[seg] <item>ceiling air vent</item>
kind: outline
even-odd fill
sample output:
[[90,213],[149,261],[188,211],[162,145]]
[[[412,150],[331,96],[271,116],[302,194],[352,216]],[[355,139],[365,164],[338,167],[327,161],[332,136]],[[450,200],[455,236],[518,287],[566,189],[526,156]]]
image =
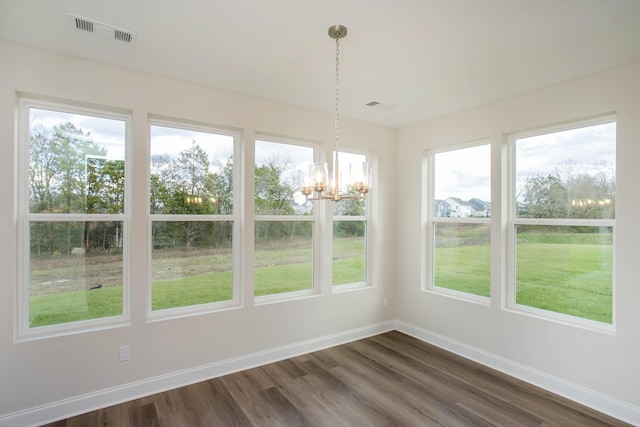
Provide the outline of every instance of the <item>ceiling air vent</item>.
[[133,34],[129,32],[117,29],[115,29],[114,38],[117,40],[127,43],[132,43],[133,41]]
[[379,110],[389,110],[393,109],[397,107],[397,105],[387,104],[381,103],[377,101],[372,101],[365,104],[365,105],[372,108],[372,109]]
[[94,32],[93,23],[93,22],[77,17],[75,19],[76,30],[77,29],[90,32]]
[[74,21],[75,28],[79,30],[88,32],[104,38],[112,39],[126,43],[133,43],[135,40],[135,33],[130,31],[119,28],[80,16],[75,15],[71,15]]

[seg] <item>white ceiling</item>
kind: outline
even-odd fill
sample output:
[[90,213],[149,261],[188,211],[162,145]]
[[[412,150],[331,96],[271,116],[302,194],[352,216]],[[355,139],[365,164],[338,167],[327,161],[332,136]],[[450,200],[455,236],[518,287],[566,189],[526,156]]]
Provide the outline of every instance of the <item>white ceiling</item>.
[[[0,0],[0,38],[72,55],[159,74],[328,112],[334,109],[335,42],[326,34],[329,27],[336,24],[346,25],[350,34],[340,42],[341,115],[395,128],[640,60],[640,0],[157,0]],[[75,29],[71,13],[137,33],[135,43],[129,45]],[[370,108],[365,103],[378,101],[388,108]]]

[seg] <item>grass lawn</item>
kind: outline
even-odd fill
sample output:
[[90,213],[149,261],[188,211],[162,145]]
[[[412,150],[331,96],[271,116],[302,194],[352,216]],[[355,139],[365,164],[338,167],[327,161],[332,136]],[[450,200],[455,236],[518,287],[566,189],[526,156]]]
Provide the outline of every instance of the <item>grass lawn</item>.
[[208,273],[176,279],[170,279],[155,281],[152,284],[152,310],[157,310],[195,305],[216,302],[232,300],[232,274],[229,270],[220,272]]
[[[610,324],[612,320],[612,246],[605,236],[595,233],[554,233],[518,234],[516,269],[516,302],[519,304]],[[440,287],[483,296],[490,296],[489,281],[489,245],[485,245],[442,248],[436,249],[434,283]]]
[[611,324],[612,320],[612,245],[543,243],[528,243],[518,245],[516,273],[516,303]]
[[36,327],[114,316],[122,314],[122,286],[113,286],[105,288],[86,291],[72,291],[53,294],[34,296],[30,297],[30,327]]
[[448,247],[436,249],[434,263],[434,282],[436,286],[481,296],[490,297],[490,249],[489,245],[474,246]]
[[[606,323],[612,322],[612,247],[610,243],[601,244],[599,235],[579,234],[568,244],[566,238],[551,238],[547,235],[526,235],[518,235],[516,302],[520,304]],[[201,254],[197,256],[155,259],[163,269],[153,281],[152,296],[152,309],[156,310],[230,300],[232,296],[232,273],[226,265],[230,264],[230,257],[218,263],[212,261],[210,255]],[[77,290],[55,293],[32,295],[30,299],[30,327],[36,327],[120,315],[122,311],[122,287],[115,285],[93,290]],[[437,248],[435,259],[435,282],[437,286],[489,297],[489,245],[468,246]],[[312,288],[312,273],[309,249],[283,249],[256,253],[255,296],[269,295]],[[333,262],[333,284],[359,282],[364,279],[364,259],[361,239],[337,239],[341,245]],[[114,270],[110,263],[104,262],[104,270]]]
[[[153,257],[154,279],[152,285],[152,310],[158,310],[225,301],[232,299],[232,274],[229,268],[231,255],[220,250],[214,254],[204,251],[185,256],[183,252],[168,251],[162,256]],[[54,293],[41,292],[30,297],[30,327],[37,327],[120,315],[122,311],[122,286],[115,285],[92,290],[72,290]],[[310,289],[312,281],[311,249],[283,247],[277,250],[256,252],[255,295],[260,296]],[[363,281],[364,259],[362,255],[362,239],[337,238],[338,250],[342,257],[334,260],[333,284],[341,284]],[[105,260],[101,265],[104,271],[115,271],[114,266],[121,264],[121,258],[113,260]],[[64,262],[47,262],[46,270],[50,273],[58,265],[63,269],[68,269]],[[117,279],[118,273],[107,279],[107,283]],[[56,275],[62,277],[66,275],[56,270]]]

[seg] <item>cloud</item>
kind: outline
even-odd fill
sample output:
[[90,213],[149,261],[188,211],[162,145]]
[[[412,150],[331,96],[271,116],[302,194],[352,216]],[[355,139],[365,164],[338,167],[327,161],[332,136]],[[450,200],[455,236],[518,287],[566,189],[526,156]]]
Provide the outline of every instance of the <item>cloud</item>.
[[456,197],[466,200],[477,198],[487,201],[491,201],[491,169],[490,144],[485,144],[476,146],[438,153],[435,156],[435,168],[434,175],[435,199],[445,199],[449,197]]
[[616,147],[616,124],[613,122],[557,132],[520,139],[516,140],[516,171],[518,176],[546,175],[553,174],[556,168],[560,168],[568,162],[572,162],[579,170],[587,172],[594,169],[598,165],[606,164],[615,165]]
[[87,115],[50,110],[30,108],[30,122],[31,126],[39,124],[46,128],[53,129],[53,127],[69,122],[86,134],[90,133],[89,140],[99,145],[107,150],[107,157],[113,159],[124,159],[125,143],[125,121],[121,120]]
[[151,125],[150,134],[151,138],[150,149],[150,155],[166,154],[173,158],[183,151],[189,149],[194,141],[207,153],[210,164],[214,166],[219,163],[225,163],[228,158],[232,155],[233,149],[234,137],[229,135],[219,134],[211,132],[200,131],[157,125]]

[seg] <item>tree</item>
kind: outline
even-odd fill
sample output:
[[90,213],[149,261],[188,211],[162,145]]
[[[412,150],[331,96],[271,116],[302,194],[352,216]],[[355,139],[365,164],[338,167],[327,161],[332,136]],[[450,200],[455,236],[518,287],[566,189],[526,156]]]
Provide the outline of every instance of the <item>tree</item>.
[[159,214],[163,213],[164,209],[164,203],[168,198],[168,194],[169,190],[158,173],[151,173],[150,178],[150,214]]
[[[274,156],[261,165],[255,166],[255,209],[257,214],[266,215],[292,215],[296,213],[294,207],[295,203],[294,194],[297,188],[295,177],[295,172],[291,166],[290,159]],[[257,239],[263,239],[269,241],[280,239],[291,238],[296,235],[298,222],[289,221],[266,221],[257,229]]]
[[29,146],[29,166],[30,212],[44,212],[51,211],[53,204],[53,188],[56,171],[55,163],[56,161],[56,155],[50,148],[50,142],[52,138],[51,130],[45,128],[41,125],[38,125],[31,130]]
[[[152,168],[150,180],[151,193],[150,198],[151,213],[184,215],[189,214],[212,214],[219,213],[219,198],[216,194],[216,174],[210,172],[208,153],[193,139],[191,147],[180,152],[176,158],[172,159],[167,155],[159,155],[152,157]],[[182,246],[191,247],[207,240],[207,236],[211,234],[211,224],[199,221],[155,223],[152,231],[156,245],[163,241],[172,246]]]
[[[29,153],[29,162],[30,212],[78,213],[87,211],[88,168],[87,159],[94,157],[100,157],[106,155],[106,150],[93,141],[89,132],[84,132],[71,123],[67,122],[52,128],[36,125],[30,130]],[[31,224],[32,234],[32,246],[38,255],[44,251],[50,255],[56,252],[69,253],[72,247],[82,244],[82,227],[66,222],[57,225],[52,222],[35,222]],[[87,233],[85,229],[85,242]]]
[[536,218],[566,218],[568,205],[567,202],[567,193],[566,189],[558,177],[550,175],[545,176],[538,176],[529,177],[524,184],[521,201],[518,205],[518,212],[521,217]]
[[218,172],[211,174],[211,180],[210,178],[211,187],[210,191],[214,196],[216,200],[216,206],[215,213],[222,214],[231,214],[233,210],[233,157],[229,156],[224,163],[219,163],[217,166]]
[[48,129],[40,125],[35,126],[31,131],[29,147],[30,208],[32,212],[81,212],[85,211],[86,167],[85,160],[90,156],[102,156],[106,155],[106,150],[92,141],[89,132],[85,133],[70,122]]
[[152,157],[151,186],[151,211],[155,213],[172,214],[210,214],[215,213],[215,205],[219,198],[215,195],[214,175],[209,172],[209,162],[208,155],[196,141],[192,141],[192,145],[189,149],[181,151],[175,159],[169,160],[165,155]]
[[266,164],[255,167],[255,201],[256,213],[260,214],[283,215],[295,214],[292,204],[295,187],[291,185],[282,179],[283,173],[289,166],[285,163],[278,163],[277,160],[271,160]]
[[[359,197],[352,199],[344,199],[334,205],[334,215],[359,216],[365,215],[365,200]],[[360,193],[356,191],[349,185],[345,194],[351,196],[359,196]]]
[[209,160],[206,151],[193,139],[191,148],[180,152],[173,164],[172,173],[177,182],[179,187],[186,193],[194,196],[206,194],[207,182],[209,179]]
[[609,181],[600,175],[581,174],[575,178],[576,188],[577,188],[571,201],[571,217],[588,219],[605,218],[614,218],[614,210],[615,184]]
[[284,215],[294,214],[295,210],[293,207],[295,203],[294,196],[297,187],[296,174],[289,159],[273,156],[267,160],[264,164],[256,166],[255,171],[255,199],[256,213],[261,214]]
[[90,132],[85,133],[70,122],[54,127],[54,136],[50,144],[50,150],[54,153],[56,160],[54,164],[56,177],[56,189],[59,196],[55,207],[62,212],[83,212],[86,208],[86,158],[91,157],[101,157],[106,155],[106,150],[98,145],[91,139]]
[[533,176],[526,179],[518,196],[518,212],[521,217],[540,218],[579,218],[583,219],[614,218],[615,202],[615,172],[611,166],[606,164],[601,164],[589,166],[576,164],[573,160],[567,160],[554,169],[554,173],[546,176]]
[[87,180],[86,213],[105,213],[118,214],[124,212],[124,187],[125,183],[124,166],[124,161],[120,160],[110,160],[92,157],[87,157],[86,163],[87,171]]

